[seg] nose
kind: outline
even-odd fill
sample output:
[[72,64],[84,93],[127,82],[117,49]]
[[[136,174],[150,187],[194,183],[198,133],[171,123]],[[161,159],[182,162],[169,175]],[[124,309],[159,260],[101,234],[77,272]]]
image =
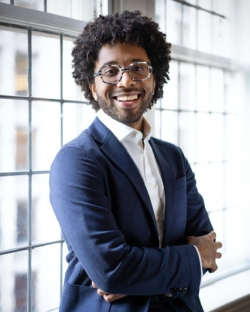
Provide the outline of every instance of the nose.
[[121,80],[117,83],[117,87],[122,87],[127,88],[132,86],[136,84],[136,81],[133,80],[130,75],[128,71],[123,71]]

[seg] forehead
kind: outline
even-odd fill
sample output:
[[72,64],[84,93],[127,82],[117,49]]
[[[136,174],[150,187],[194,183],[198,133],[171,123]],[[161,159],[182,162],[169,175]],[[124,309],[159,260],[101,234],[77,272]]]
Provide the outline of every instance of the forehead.
[[139,46],[135,43],[131,43],[126,42],[122,43],[117,43],[113,45],[107,44],[103,45],[98,54],[98,58],[95,64],[95,69],[99,68],[104,65],[112,63],[118,64],[124,67],[128,66],[128,65],[134,61],[145,61],[150,63],[150,61],[147,54],[145,49],[143,47]]

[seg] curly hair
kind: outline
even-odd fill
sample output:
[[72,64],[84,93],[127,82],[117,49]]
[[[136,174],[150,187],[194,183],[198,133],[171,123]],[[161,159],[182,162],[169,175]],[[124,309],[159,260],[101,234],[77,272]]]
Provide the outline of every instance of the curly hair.
[[73,60],[73,77],[77,85],[80,85],[85,97],[97,112],[100,108],[98,103],[93,97],[89,85],[95,83],[93,78],[95,62],[97,61],[99,51],[103,45],[108,44],[113,45],[117,42],[128,42],[135,43],[145,49],[153,67],[153,73],[156,83],[155,92],[150,103],[148,108],[151,108],[156,101],[163,96],[163,86],[169,79],[169,63],[171,59],[170,55],[171,51],[171,44],[166,41],[166,35],[159,30],[159,25],[150,18],[141,15],[140,11],[129,12],[125,11],[120,14],[109,15],[105,16],[100,15],[94,22],[89,22],[84,28],[80,36],[76,39],[74,48],[72,52]]

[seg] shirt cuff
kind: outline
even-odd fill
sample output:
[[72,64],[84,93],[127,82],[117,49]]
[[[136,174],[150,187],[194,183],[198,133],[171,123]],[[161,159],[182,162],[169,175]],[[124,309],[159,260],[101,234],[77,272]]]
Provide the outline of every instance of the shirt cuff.
[[200,264],[201,276],[200,285],[202,280],[203,274],[203,272],[201,259],[200,254],[197,247],[193,245],[197,252]]

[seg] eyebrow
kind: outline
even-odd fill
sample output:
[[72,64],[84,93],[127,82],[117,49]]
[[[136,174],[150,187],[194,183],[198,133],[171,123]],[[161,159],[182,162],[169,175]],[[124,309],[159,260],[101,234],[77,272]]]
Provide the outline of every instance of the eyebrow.
[[[103,63],[101,67],[108,65],[119,65],[119,63],[115,61],[111,61]],[[140,59],[132,59],[130,62],[130,64],[136,62],[146,62],[149,63],[147,61]]]

